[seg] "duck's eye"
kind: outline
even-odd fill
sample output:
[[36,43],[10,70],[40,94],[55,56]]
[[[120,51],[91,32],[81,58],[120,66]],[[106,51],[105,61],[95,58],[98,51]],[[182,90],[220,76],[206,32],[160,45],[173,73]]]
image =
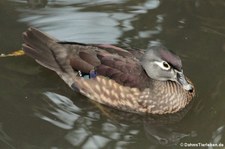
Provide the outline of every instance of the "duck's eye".
[[163,61],[162,63],[164,68],[169,69],[170,67],[170,66],[167,62]]
[[172,67],[165,61],[160,61],[162,62],[156,61],[155,60],[155,64],[156,64],[162,68],[164,70],[168,70]]

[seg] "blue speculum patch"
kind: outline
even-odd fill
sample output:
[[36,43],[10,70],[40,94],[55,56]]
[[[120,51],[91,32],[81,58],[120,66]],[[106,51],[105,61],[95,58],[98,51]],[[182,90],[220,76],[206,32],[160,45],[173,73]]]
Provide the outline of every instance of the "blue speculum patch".
[[79,70],[78,72],[79,76],[84,78],[87,79],[91,79],[96,77],[97,76],[97,72],[94,70],[92,70],[88,73],[83,73]]
[[95,78],[97,76],[97,72],[95,70],[91,70],[89,74],[89,78]]

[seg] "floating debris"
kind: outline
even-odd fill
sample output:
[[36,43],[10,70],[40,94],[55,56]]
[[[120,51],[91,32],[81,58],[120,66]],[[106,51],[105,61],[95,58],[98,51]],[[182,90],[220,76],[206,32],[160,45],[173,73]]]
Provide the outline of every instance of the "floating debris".
[[7,54],[5,54],[1,53],[0,56],[1,57],[6,57],[17,56],[21,56],[25,54],[26,53],[22,50],[18,50],[11,53]]

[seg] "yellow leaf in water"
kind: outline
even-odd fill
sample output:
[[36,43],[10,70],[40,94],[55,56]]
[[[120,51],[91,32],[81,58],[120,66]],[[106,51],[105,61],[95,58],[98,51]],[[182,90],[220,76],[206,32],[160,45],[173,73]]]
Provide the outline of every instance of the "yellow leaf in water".
[[0,57],[4,57],[15,56],[21,56],[25,54],[26,53],[22,50],[18,50],[11,53],[7,54],[0,54]]

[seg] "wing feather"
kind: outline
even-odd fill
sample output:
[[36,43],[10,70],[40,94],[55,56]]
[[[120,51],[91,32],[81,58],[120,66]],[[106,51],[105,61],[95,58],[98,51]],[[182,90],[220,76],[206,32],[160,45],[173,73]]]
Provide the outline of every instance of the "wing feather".
[[130,87],[134,87],[142,89],[146,88],[151,82],[150,83],[151,80],[147,75],[142,67],[140,62],[139,59],[141,57],[142,53],[138,53],[134,50],[128,51],[119,47],[118,47],[111,45],[88,45],[76,43],[72,44],[73,43],[65,43],[67,44],[60,43],[64,46],[70,46],[70,49],[74,49],[74,55],[70,55],[70,63],[72,67],[76,70],[79,70],[84,73],[88,73],[93,70],[97,71],[97,75],[99,75],[110,78],[111,79],[122,85]]

